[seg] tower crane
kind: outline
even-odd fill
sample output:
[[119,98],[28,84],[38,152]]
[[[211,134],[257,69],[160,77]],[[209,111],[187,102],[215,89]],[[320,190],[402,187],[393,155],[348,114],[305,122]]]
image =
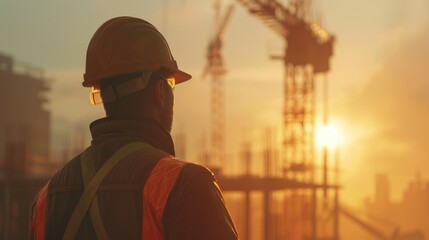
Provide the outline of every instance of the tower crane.
[[[315,118],[315,75],[326,73],[330,70],[330,59],[333,53],[334,36],[319,25],[309,19],[310,0],[289,0],[289,5],[286,7],[277,0],[236,0],[253,15],[257,17],[260,21],[283,39],[285,43],[284,55],[271,58],[282,60],[285,67],[283,89],[283,128],[282,155],[283,161],[282,166],[283,178],[300,182],[310,182],[315,186],[314,177],[314,140]],[[315,188],[308,188],[312,193],[308,191],[299,193],[292,189],[290,198],[287,204],[289,212],[285,217],[282,229],[287,239],[317,239],[318,234],[317,207],[317,196]],[[327,176],[327,161],[324,161],[323,172],[323,185],[325,203],[328,189]],[[338,211],[334,210],[333,238],[338,240]],[[334,188],[334,209],[338,207],[338,190]],[[304,204],[311,201],[311,210],[306,212],[309,207]],[[302,211],[302,214],[297,214],[297,211]]]
[[276,0],[236,0],[253,15],[257,17],[264,24],[277,34],[284,39],[286,47],[283,56],[272,58],[283,60],[285,71],[284,75],[283,123],[284,130],[283,137],[283,171],[286,177],[293,177],[302,176],[300,180],[313,179],[314,151],[315,93],[314,75],[328,72],[330,68],[330,59],[333,53],[334,37],[318,24],[309,21],[308,16],[309,0],[290,0],[288,8],[283,5]]
[[215,28],[208,45],[206,58],[207,62],[202,75],[203,79],[206,75],[211,75],[211,94],[210,98],[211,112],[211,127],[210,134],[211,146],[210,153],[211,158],[209,164],[211,168],[218,169],[221,165],[221,160],[224,156],[225,147],[224,145],[225,141],[224,132],[225,125],[224,94],[224,83],[223,78],[226,72],[221,52],[223,43],[223,38],[226,27],[231,17],[234,7],[231,3],[228,7],[225,13],[221,19],[220,8],[220,0],[217,0],[214,5],[215,11]]

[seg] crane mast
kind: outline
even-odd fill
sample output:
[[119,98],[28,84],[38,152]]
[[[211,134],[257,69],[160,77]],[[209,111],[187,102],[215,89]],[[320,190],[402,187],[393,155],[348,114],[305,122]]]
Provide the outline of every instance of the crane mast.
[[[290,0],[287,7],[276,0],[236,0],[242,5],[253,15],[257,17],[260,21],[283,39],[285,43],[285,49],[283,55],[271,58],[282,60],[284,65],[283,92],[283,122],[282,157],[281,170],[283,181],[295,181],[303,183],[309,183],[314,186],[300,191],[292,189],[286,190],[287,203],[283,206],[284,216],[281,225],[281,235],[289,239],[318,239],[318,208],[315,178],[314,149],[315,121],[315,75],[329,72],[330,59],[333,52],[334,37],[319,25],[310,21],[309,14],[310,0]],[[337,189],[334,194],[334,239],[338,239],[338,211],[336,211],[338,204]],[[326,204],[328,186],[327,179],[327,161],[324,161],[323,183],[324,199]],[[265,201],[270,199],[269,193]]]
[[283,56],[272,58],[283,60],[285,70],[284,74],[283,95],[283,141],[282,145],[283,172],[285,176],[299,180],[313,181],[314,176],[314,136],[315,114],[315,75],[319,73],[325,73],[329,71],[329,61],[332,54],[332,48],[335,38],[318,24],[309,22],[309,0],[291,0],[288,8],[275,0],[238,0],[250,13],[258,18],[264,24],[284,39],[286,47]]
[[224,82],[223,78],[226,72],[221,52],[223,41],[223,36],[233,10],[233,5],[230,5],[221,19],[220,6],[220,1],[218,0],[214,3],[215,13],[215,28],[212,37],[210,38],[207,50],[206,63],[202,76],[203,78],[207,75],[211,75],[211,91],[210,95],[211,115],[210,145],[211,147],[210,152],[211,152],[208,164],[210,168],[215,171],[220,170],[224,156],[225,146],[225,118],[224,87]]

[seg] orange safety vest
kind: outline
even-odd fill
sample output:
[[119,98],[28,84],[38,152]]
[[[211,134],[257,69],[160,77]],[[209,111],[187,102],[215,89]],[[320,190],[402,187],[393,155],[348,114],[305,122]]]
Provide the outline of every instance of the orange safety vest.
[[[186,163],[174,158],[168,154],[164,154],[165,156],[158,160],[155,166],[152,170],[145,184],[142,192],[143,196],[143,213],[144,211],[142,222],[142,239],[160,240],[164,240],[164,230],[162,220],[165,206],[170,192],[174,185],[179,174]],[[36,199],[32,221],[33,239],[38,240],[44,240],[47,216],[48,198],[48,191],[49,183],[42,188]],[[137,156],[132,154],[132,150],[125,148],[128,146],[136,143],[131,143],[124,146],[125,150],[122,158],[127,158],[131,153],[132,157]],[[154,151],[161,151],[150,146],[150,148],[144,149],[147,155],[148,151],[155,156]],[[91,219],[94,223],[94,217],[91,213]],[[145,144],[146,147],[151,145]]]

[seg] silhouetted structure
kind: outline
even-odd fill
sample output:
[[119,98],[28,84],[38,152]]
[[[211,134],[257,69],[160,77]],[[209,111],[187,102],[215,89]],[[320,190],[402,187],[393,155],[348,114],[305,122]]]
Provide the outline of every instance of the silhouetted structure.
[[211,126],[210,139],[210,154],[209,165],[213,171],[218,172],[222,164],[222,160],[225,155],[225,105],[224,82],[223,78],[226,72],[221,51],[223,43],[223,36],[233,10],[233,5],[229,5],[225,15],[221,18],[220,0],[216,0],[214,5],[215,11],[215,28],[209,42],[207,50],[207,62],[203,72],[203,78],[206,74],[211,76],[211,86],[210,101],[211,117],[210,121]]
[[315,74],[326,74],[330,69],[330,59],[333,53],[334,36],[329,33],[317,23],[309,21],[308,13],[310,1],[306,0],[289,0],[289,8],[275,0],[238,0],[248,11],[286,41],[284,55],[272,57],[283,61],[285,70],[284,78],[283,123],[284,130],[282,156],[284,163],[284,172],[291,177],[298,177],[302,179],[313,179],[314,151],[315,96]]
[[[338,215],[338,186],[329,185],[327,175],[328,170],[326,153],[323,169],[324,182],[319,184],[315,179],[314,148],[315,114],[315,75],[324,74],[330,70],[330,59],[333,54],[334,36],[329,33],[318,24],[309,20],[308,13],[311,0],[289,0],[289,6],[285,6],[277,0],[236,0],[253,15],[282,38],[285,43],[285,50],[282,56],[276,56],[272,58],[282,60],[285,68],[283,90],[283,130],[281,155],[282,161],[281,166],[272,172],[270,166],[275,165],[269,151],[259,160],[260,166],[265,166],[264,176],[253,176],[247,173],[241,176],[233,177],[221,176],[219,182],[223,191],[240,192],[244,195],[244,216],[245,226],[243,240],[260,239],[250,234],[250,219],[255,211],[250,211],[252,193],[261,193],[263,227],[261,239],[339,239],[338,230],[339,226]],[[330,223],[324,227],[320,220],[321,214],[330,215]],[[323,199],[318,195],[323,190]],[[251,159],[245,159],[246,165]],[[274,210],[273,205],[279,206]]]
[[49,158],[50,120],[50,112],[44,108],[48,100],[45,95],[49,89],[46,79],[43,76],[43,70],[27,64],[22,64],[16,65],[13,58],[4,54],[0,54],[0,79],[2,86],[0,89],[0,112],[2,116],[0,119],[0,161],[1,167],[0,176],[11,175],[15,175],[26,172],[34,172],[39,165],[43,165],[47,163]]
[[0,239],[27,239],[28,229],[32,204],[37,192],[47,181],[46,175],[51,173],[58,167],[49,160],[50,120],[50,112],[44,108],[47,101],[45,95],[49,89],[47,81],[43,76],[43,71],[28,64],[20,64],[16,65],[13,58],[0,53],[0,81],[2,85],[0,89],[0,213]]
[[366,210],[369,218],[378,223],[393,231],[392,228],[396,231],[398,236],[396,239],[423,239],[423,236],[428,237],[429,233],[429,181],[423,181],[418,173],[416,179],[410,182],[407,188],[403,193],[402,199],[398,202],[392,202],[390,195],[390,183],[387,175],[377,175],[375,183],[375,198],[371,201],[368,200],[366,204]]

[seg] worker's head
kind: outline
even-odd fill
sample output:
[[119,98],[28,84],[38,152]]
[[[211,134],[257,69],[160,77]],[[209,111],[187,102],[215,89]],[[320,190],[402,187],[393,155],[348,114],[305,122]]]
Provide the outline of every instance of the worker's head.
[[130,17],[118,17],[110,20],[101,25],[92,38],[88,46],[83,86],[92,88],[91,101],[94,105],[103,102],[107,116],[124,117],[148,116],[160,121],[169,131],[171,128],[173,100],[172,85],[181,83],[190,79],[190,75],[178,69],[176,62],[172,55],[166,40],[158,30],[148,22],[141,19]]
[[[107,117],[135,119],[144,117],[153,119],[160,123],[167,131],[171,131],[173,115],[174,96],[173,95],[174,79],[169,71],[164,69],[152,72],[150,76],[146,76],[141,72],[134,73],[106,79],[100,82],[100,92]],[[124,95],[116,99],[115,95]],[[127,89],[134,92],[128,94]]]

